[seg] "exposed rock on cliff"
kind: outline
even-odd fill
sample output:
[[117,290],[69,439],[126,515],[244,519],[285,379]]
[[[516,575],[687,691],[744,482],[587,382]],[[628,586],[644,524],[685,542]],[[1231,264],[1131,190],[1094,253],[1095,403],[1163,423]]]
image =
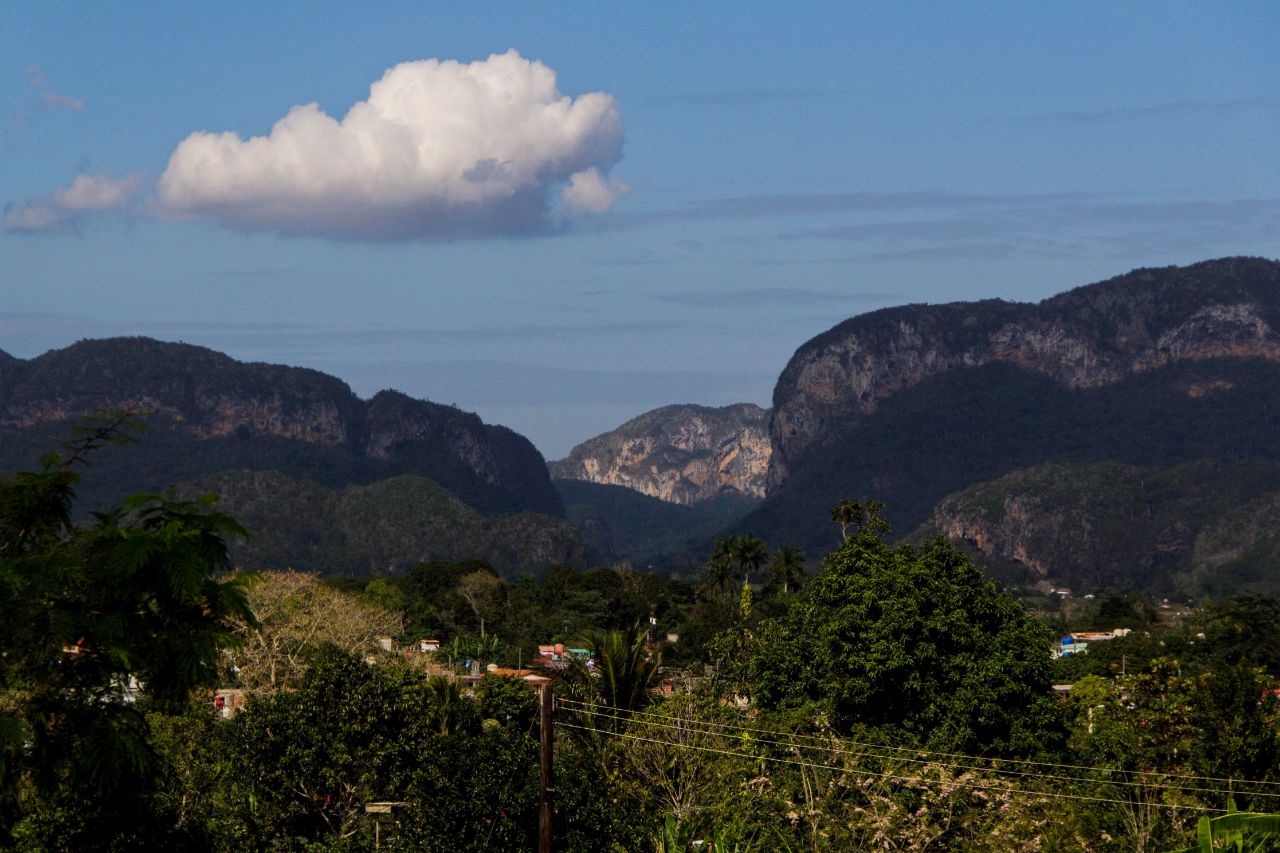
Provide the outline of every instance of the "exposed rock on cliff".
[[438,459],[442,465],[460,466],[488,486],[509,494],[521,509],[559,516],[563,515],[563,507],[547,476],[544,460],[528,439],[504,426],[484,424],[478,416],[453,408],[415,399],[394,391],[381,391],[367,404],[361,436],[363,449],[368,456],[396,463],[409,459]]
[[[495,513],[527,510],[562,516],[563,507],[549,480],[542,457],[527,439],[503,427],[485,425],[475,414],[385,391],[365,403],[341,380],[314,370],[258,363],[242,363],[206,348],[140,338],[84,341],[30,360],[0,362],[0,471],[32,465],[28,450],[48,450],[52,437],[66,437],[68,421],[107,407],[151,412],[152,431],[145,438],[149,456],[116,466],[121,489],[157,489],[176,479],[188,479],[231,468],[274,468],[333,487],[409,473],[427,476],[481,511]],[[115,464],[109,454],[102,454],[108,468]],[[139,462],[155,470],[139,471]]]
[[[1258,259],[1224,259],[1182,268],[1144,270],[1026,306],[998,301],[888,309],[848,320],[800,348],[777,383],[772,425],[773,463],[766,501],[737,525],[737,532],[754,532],[773,544],[787,542],[820,554],[838,544],[827,510],[843,498],[875,498],[887,502],[886,517],[900,535],[931,518],[936,504],[950,494],[1022,469],[1050,462],[1091,463],[1110,461],[1136,466],[1165,468],[1198,460],[1276,462],[1280,454],[1280,263]],[[1044,509],[1040,504],[1014,502],[1008,522],[1020,515],[1032,522]],[[1187,546],[1187,534],[1171,528],[1162,540],[1165,550]],[[1034,569],[1037,552],[1027,551],[1027,567]],[[1168,567],[1153,566],[1153,578]]]
[[1270,592],[1280,591],[1280,578],[1273,560],[1267,570],[1257,571],[1259,548],[1273,559],[1276,545],[1275,523],[1280,511],[1280,461],[1226,462],[1206,460],[1165,468],[1144,468],[1108,462],[1089,464],[1048,464],[1020,470],[949,496],[937,505],[932,520],[916,533],[916,538],[937,532],[974,550],[997,573],[1020,569],[1023,583],[1041,581],[1085,590],[1105,586],[1134,586],[1195,595],[1232,593],[1251,587]]
[[1070,389],[1094,388],[1180,361],[1237,357],[1280,360],[1280,264],[1261,258],[1228,258],[1181,268],[1146,269],[1070,291],[1033,305],[996,300],[931,306],[917,305],[886,309],[852,318],[798,348],[775,386],[769,490],[776,489],[807,454],[820,451],[840,431],[877,410],[886,398],[929,377],[956,369],[1004,362],[1044,375]]
[[640,415],[612,431],[582,442],[564,459],[548,464],[553,477],[626,487],[663,500],[686,505],[706,503],[728,493],[757,498],[762,497],[769,463],[768,411],[749,403],[715,408],[691,405],[666,406]]

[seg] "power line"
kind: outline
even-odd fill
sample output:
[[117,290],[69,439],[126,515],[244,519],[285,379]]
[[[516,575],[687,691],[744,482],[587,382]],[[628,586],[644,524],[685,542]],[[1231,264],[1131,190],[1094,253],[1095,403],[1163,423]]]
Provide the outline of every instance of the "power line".
[[[978,790],[1001,792],[1049,798],[1096,802],[1130,806],[1134,804],[1127,800],[1045,791],[1030,791],[1011,786],[1007,787],[977,784],[960,781],[927,780],[923,778],[809,762],[775,756],[764,756],[689,744],[682,744],[620,732],[604,731],[600,734],[683,749],[689,749],[735,757],[767,761],[817,769],[831,770],[854,775],[927,785],[942,785],[946,784]],[[1208,807],[1159,803],[1148,803],[1149,807],[1169,809],[1219,813],[1226,813],[1226,809]],[[564,727],[590,731],[600,731],[569,723],[561,723]]]
[[[1017,758],[998,758],[882,744],[837,737],[841,742],[858,748],[919,755],[929,755],[975,762],[988,762],[1003,761],[1016,765],[1078,770],[1099,773],[1117,773],[1134,772],[1116,768],[1064,763],[1048,762]],[[1229,791],[1212,791],[1223,793],[1247,793],[1262,796],[1280,796],[1280,791],[1244,791],[1234,785],[1259,786],[1280,786],[1280,781],[1238,779],[1234,777],[1217,777],[1168,772],[1159,772],[1160,777],[1195,781],[1228,783],[1234,787]],[[749,733],[798,738],[821,742],[824,748],[830,749],[829,740],[821,736],[793,733],[756,726],[745,726],[709,721],[698,721],[699,725]],[[642,711],[633,711],[629,716],[669,720],[668,716]],[[586,703],[565,699],[562,704],[576,704],[587,710],[594,708]],[[997,771],[1012,773],[1016,771]],[[891,756],[873,756],[887,758]]]
[[[1121,779],[1091,779],[1072,776],[1003,769],[992,766],[958,764],[917,757],[888,756],[845,749],[828,745],[806,745],[756,736],[755,742],[794,749],[824,750],[828,752],[855,758],[869,758],[943,767],[954,770],[987,772],[1000,776],[1010,776],[1076,784],[1089,783],[1134,788],[1152,788],[1204,794],[1233,795],[1253,795],[1268,796],[1265,792],[1237,789],[1210,788],[1160,782],[1155,780],[1141,781]],[[688,721],[683,725],[666,717],[665,722],[641,720],[641,724],[679,732],[683,731],[716,737],[731,736],[696,727],[702,725],[697,721]],[[583,714],[621,721],[623,717],[598,711],[580,710]],[[1103,773],[1124,773],[1124,771],[1097,769]],[[1164,774],[1152,773],[1158,778]]]

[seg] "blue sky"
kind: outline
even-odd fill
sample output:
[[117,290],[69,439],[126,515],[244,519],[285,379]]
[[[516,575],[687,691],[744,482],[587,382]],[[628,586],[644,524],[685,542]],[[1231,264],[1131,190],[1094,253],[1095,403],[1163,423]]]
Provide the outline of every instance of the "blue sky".
[[[340,375],[365,397],[385,386],[462,407],[527,434],[549,458],[651,407],[678,402],[766,404],[787,357],[807,339],[851,315],[889,305],[993,297],[1030,300],[1130,270],[1233,254],[1280,255],[1280,10],[1274,3],[1067,3],[342,4],[12,3],[0,7],[0,309],[0,349],[25,358],[84,337],[137,333],[207,345],[241,358],[310,366]],[[546,81],[570,101],[484,102],[451,80],[501,66],[505,79]],[[402,129],[440,154],[438,170],[395,171]],[[378,119],[358,134],[346,112],[364,100]],[[288,115],[298,128],[257,143]]]

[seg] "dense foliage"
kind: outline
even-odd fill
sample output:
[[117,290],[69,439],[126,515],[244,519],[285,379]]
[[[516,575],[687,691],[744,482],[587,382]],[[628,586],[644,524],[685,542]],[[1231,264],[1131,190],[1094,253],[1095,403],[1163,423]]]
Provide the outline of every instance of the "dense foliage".
[[6,627],[0,663],[0,825],[16,839],[37,839],[56,831],[59,847],[85,848],[93,835],[128,837],[148,829],[137,821],[154,774],[155,756],[142,706],[164,711],[183,707],[193,689],[214,683],[221,649],[234,644],[230,619],[254,620],[241,586],[216,575],[227,566],[225,537],[244,532],[231,517],[210,510],[209,501],[188,503],[142,494],[94,515],[92,522],[74,526],[69,519],[80,467],[92,451],[123,436],[121,420],[97,424],[62,454],[45,455],[38,470],[0,479],[0,620]]
[[[899,531],[909,531],[927,520],[940,500],[967,487],[1046,462],[1115,462],[1148,467],[1165,467],[1202,459],[1231,461],[1280,459],[1274,411],[1280,396],[1280,365],[1260,360],[1210,359],[1173,364],[1100,387],[1072,390],[1043,375],[1003,363],[953,370],[924,379],[881,401],[875,413],[849,422],[811,455],[790,461],[789,478],[738,526],[818,552],[839,544],[822,520],[827,508],[845,496],[873,494],[887,502],[891,520]],[[1192,387],[1211,387],[1212,393],[1189,395]]]
[[[985,578],[963,553],[939,538],[917,546],[885,544],[879,505],[844,501],[828,513],[842,542],[807,579],[802,553],[745,535],[716,542],[699,585],[619,567],[510,577],[484,562],[424,562],[403,575],[318,578],[296,572],[228,575],[226,539],[242,529],[207,503],[140,496],[75,526],[69,519],[79,460],[118,429],[110,424],[32,472],[0,480],[0,612],[7,626],[0,675],[0,848],[27,850],[532,850],[537,831],[539,726],[534,687],[516,678],[480,675],[488,664],[527,664],[541,643],[556,642],[590,651],[545,671],[556,694],[554,831],[556,850],[1165,850],[1190,844],[1199,826],[1209,845],[1248,820],[1251,842],[1267,843],[1268,818],[1217,819],[1230,805],[1252,816],[1280,810],[1280,601],[1256,595],[1217,601],[1175,620],[1131,590],[1112,590],[1041,616],[1060,630],[1123,624],[1131,635],[1091,645],[1088,655],[1049,661],[1050,627]],[[1065,699],[1052,694],[1052,680],[1074,684]],[[440,651],[420,654],[418,640],[440,640]]]
[[509,572],[540,571],[557,564],[579,564],[583,558],[581,539],[573,525],[563,519],[529,512],[486,517],[431,480],[415,475],[398,476],[367,484],[330,489],[309,480],[294,480],[276,471],[229,470],[179,486],[179,494],[217,493],[224,509],[242,521],[254,535],[232,545],[232,556],[237,565],[250,570],[297,566],[324,573],[371,574],[398,573],[424,561],[482,559]]
[[1110,462],[1084,463],[1051,463],[1017,471],[946,497],[937,507],[934,520],[917,532],[915,539],[954,525],[982,533],[982,561],[992,563],[1007,559],[1021,570],[1010,578],[1025,583],[1046,572],[1057,585],[1086,589],[1112,585],[1134,585],[1163,595],[1218,596],[1247,591],[1280,592],[1280,582],[1270,571],[1280,547],[1275,531],[1280,512],[1280,461],[1224,462],[1206,459],[1166,468],[1146,468]]
[[959,550],[937,538],[917,549],[909,545],[887,546],[868,524],[830,555],[802,600],[784,618],[766,629],[752,665],[754,696],[765,708],[813,707],[838,731],[848,733],[857,728],[886,729],[906,735],[929,747],[947,751],[1033,754],[1052,750],[1056,740],[1056,705],[1050,693],[1049,631],[1010,596],[997,590]]

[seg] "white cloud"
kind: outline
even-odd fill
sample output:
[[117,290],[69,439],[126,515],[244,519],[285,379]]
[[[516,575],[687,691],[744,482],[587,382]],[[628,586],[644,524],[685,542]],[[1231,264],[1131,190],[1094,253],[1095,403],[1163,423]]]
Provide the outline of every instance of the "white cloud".
[[61,231],[72,230],[88,215],[95,212],[121,209],[133,201],[142,187],[141,175],[132,175],[118,180],[107,176],[82,174],[77,176],[69,186],[58,188],[51,195],[26,201],[20,204],[7,204],[0,224],[6,231]]
[[630,185],[616,180],[606,180],[598,168],[593,167],[570,175],[569,185],[565,187],[562,193],[564,201],[570,210],[575,212],[598,214],[610,210],[617,199],[631,191]]
[[571,98],[558,92],[555,72],[541,63],[528,61],[513,51],[468,64],[430,59],[393,66],[339,122],[312,104],[295,106],[266,135],[244,139],[235,133],[194,132],[178,145],[159,181],[154,209],[165,216],[212,219],[237,229],[370,240],[407,240],[537,232],[551,225],[553,192],[567,183],[563,202],[577,211],[603,211],[626,187],[607,183],[603,173],[621,157],[623,125],[614,97],[598,92]]

